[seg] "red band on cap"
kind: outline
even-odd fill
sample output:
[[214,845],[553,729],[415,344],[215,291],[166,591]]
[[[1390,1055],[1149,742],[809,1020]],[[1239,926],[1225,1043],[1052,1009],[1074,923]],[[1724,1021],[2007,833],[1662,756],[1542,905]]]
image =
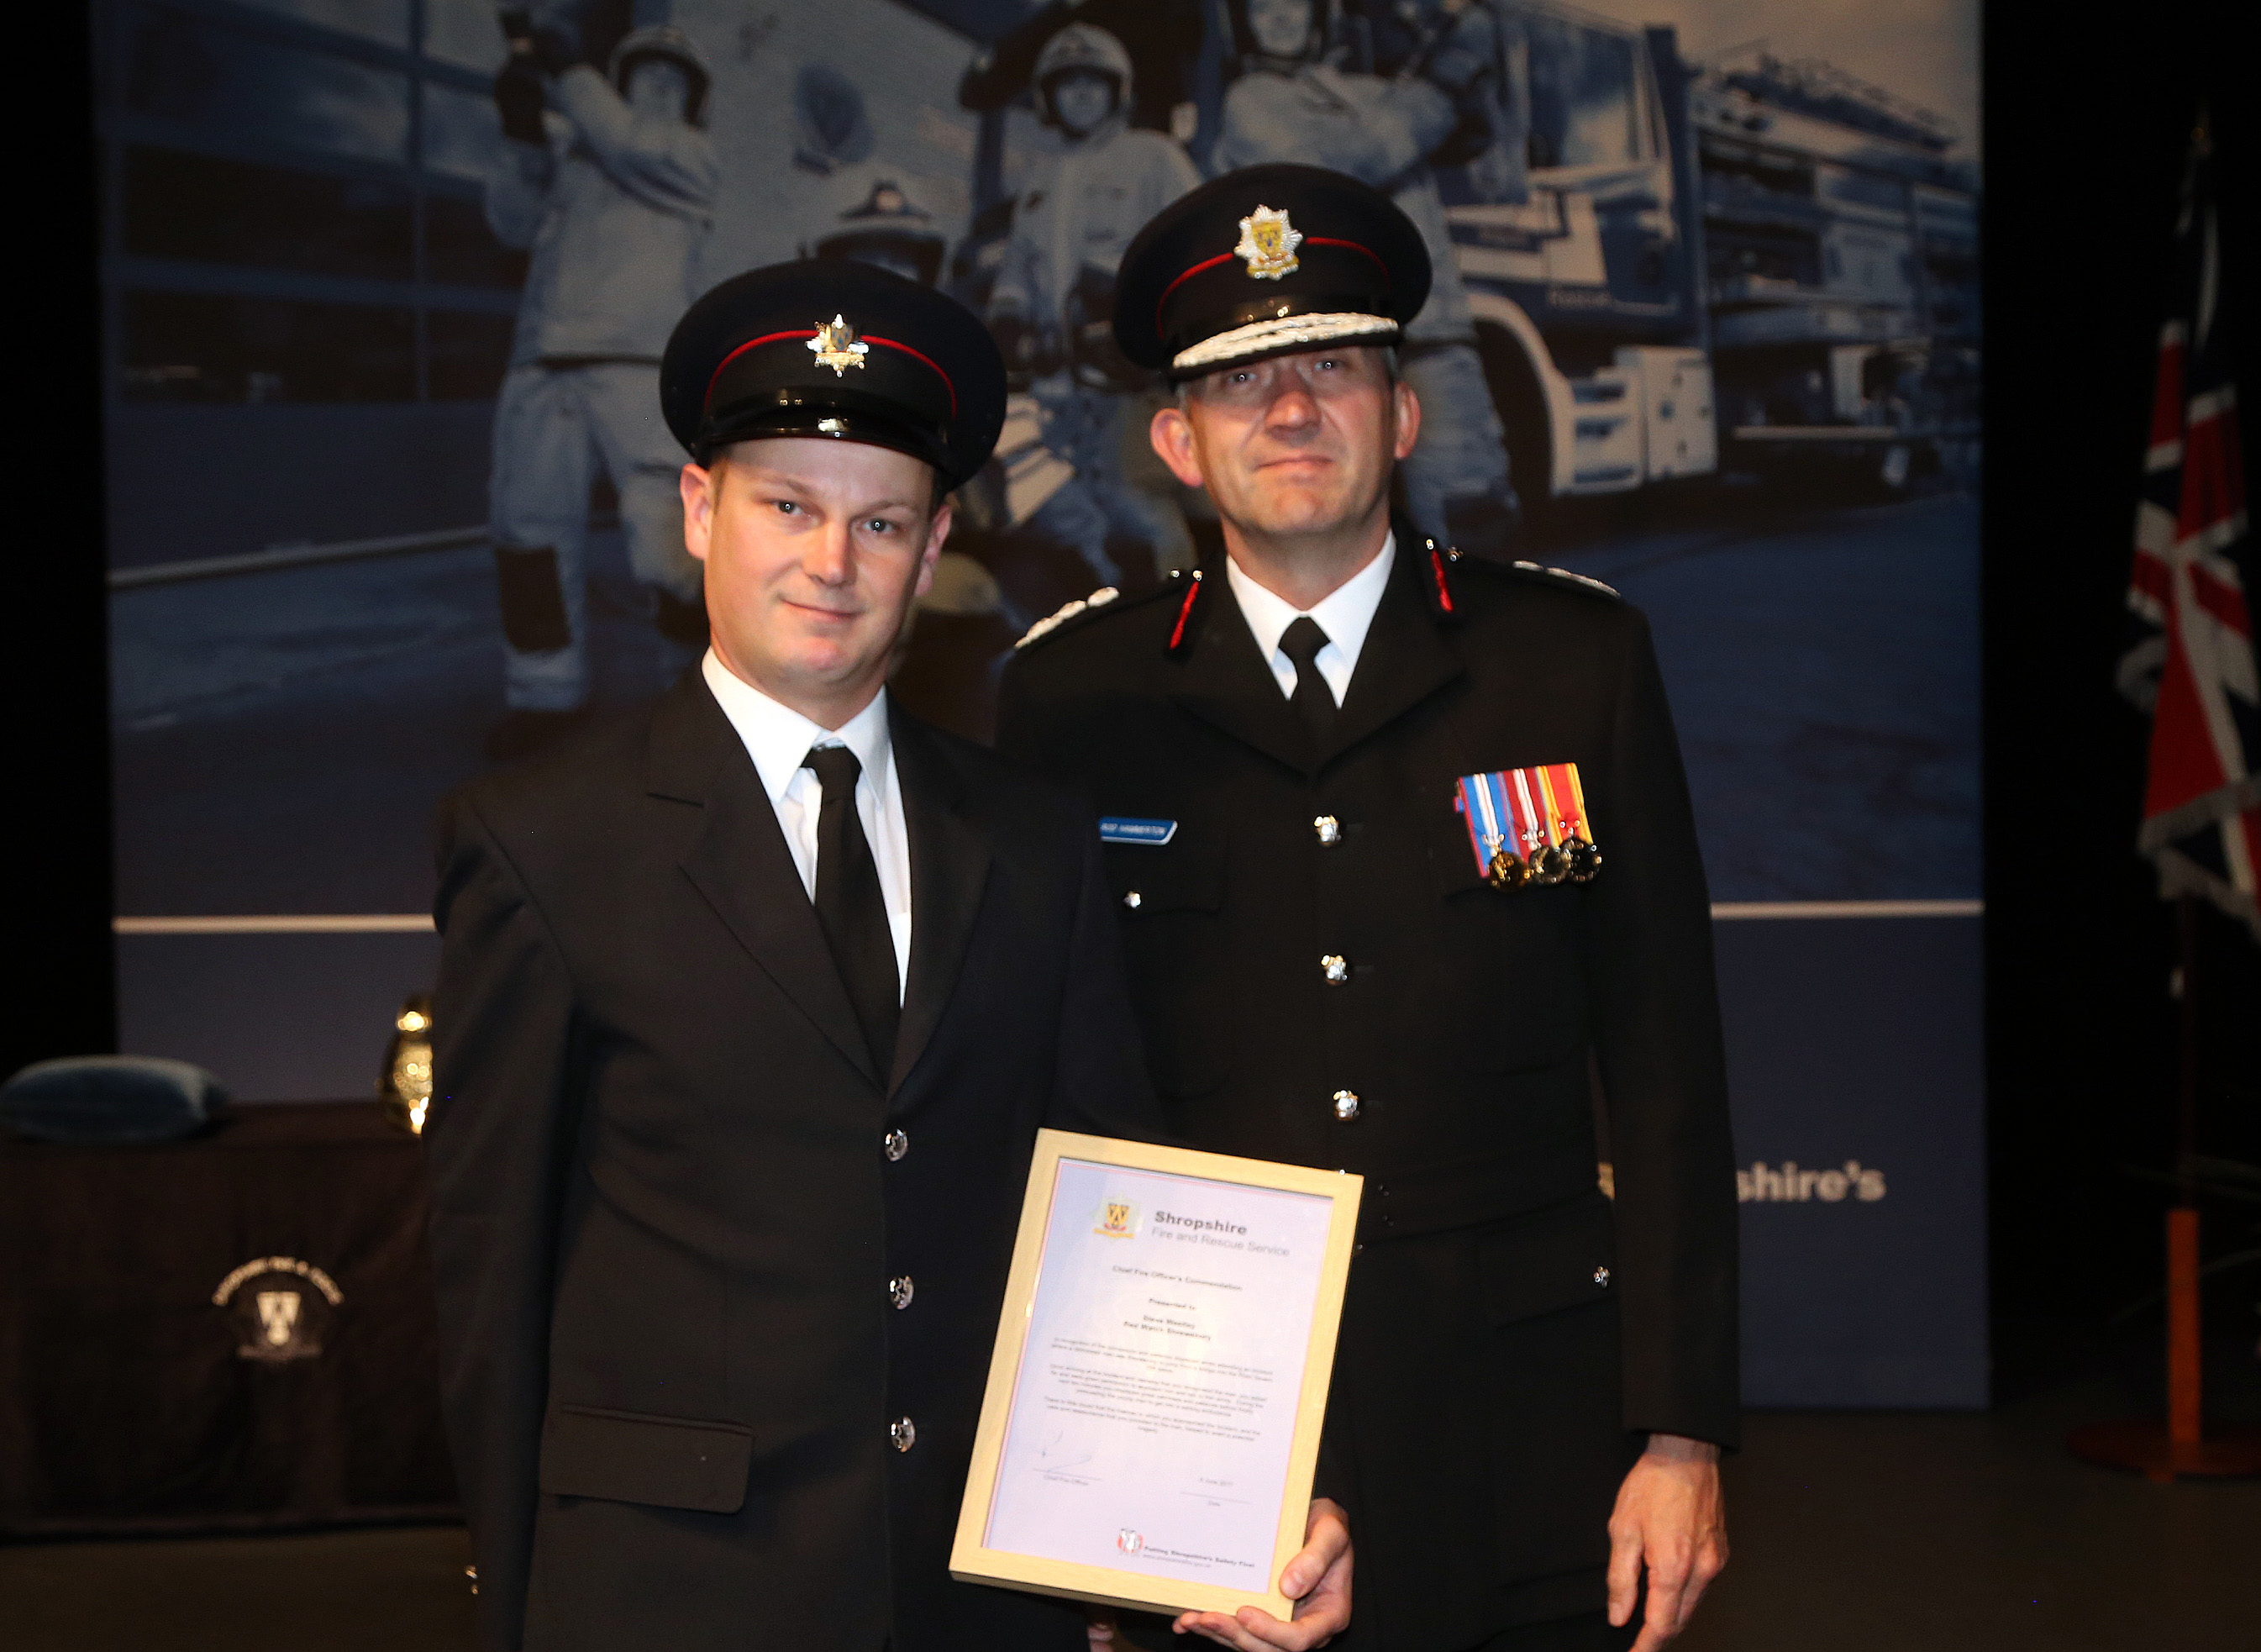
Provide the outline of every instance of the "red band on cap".
[[1381,270],[1386,284],[1389,278],[1389,271],[1385,262],[1369,248],[1360,243],[1346,240],[1314,235],[1304,237],[1305,244],[1347,248],[1355,251],[1368,258]]
[[1162,334],[1161,314],[1162,307],[1176,287],[1195,276],[1220,264],[1230,262],[1238,255],[1227,253],[1205,260],[1188,269],[1170,283],[1158,300],[1155,313],[1155,326],[1158,335]]
[[[710,410],[714,389],[724,370],[741,356],[761,346],[782,341],[809,340],[818,336],[815,328],[773,333],[759,336],[734,348],[714,370],[702,399],[702,411]],[[940,377],[950,399],[951,416],[955,418],[958,407],[953,382],[945,371],[924,353],[899,341],[875,335],[859,335],[859,341],[886,347],[915,358]]]
[[[1195,276],[1242,255],[1237,252],[1214,256],[1188,268],[1169,284],[1157,302],[1155,315],[1155,328],[1159,336],[1164,333],[1161,318],[1162,310],[1170,296],[1179,285]],[[1389,272],[1385,262],[1369,248],[1359,243],[1343,239],[1310,235],[1303,238],[1305,244],[1345,248],[1357,252],[1369,259],[1381,271],[1387,289],[1389,283]]]
[[747,352],[764,345],[779,341],[812,339],[817,335],[815,329],[779,332],[760,336],[740,345],[729,353],[714,371],[702,398],[702,411],[710,411],[713,395],[719,378],[730,363]]
[[954,384],[945,371],[930,357],[914,348],[901,342],[876,335],[864,335],[864,341],[894,349],[915,358],[934,371],[943,381],[951,401],[951,411],[954,419],[958,409]]

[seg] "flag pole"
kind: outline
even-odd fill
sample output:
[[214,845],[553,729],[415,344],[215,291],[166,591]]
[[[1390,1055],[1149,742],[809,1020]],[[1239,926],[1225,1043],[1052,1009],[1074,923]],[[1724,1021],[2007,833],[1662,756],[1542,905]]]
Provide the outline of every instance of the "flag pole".
[[2200,1225],[2198,1140],[2200,1060],[2198,1005],[2200,913],[2196,898],[2186,892],[2176,901],[2179,959],[2170,984],[2178,1009],[2178,1066],[2176,1101],[2176,1199],[2166,1213],[2166,1340],[2167,1418],[2121,1419],[2075,1428],[2066,1438],[2067,1448],[2078,1458],[2102,1466],[2138,1471],[2162,1483],[2180,1476],[2237,1477],[2261,1475],[2261,1430],[2243,1428],[2207,1434],[2204,1420]]
[[2169,1481],[2180,1475],[2261,1476],[2261,1428],[2208,1432],[2205,1426],[2201,1306],[2199,966],[2201,893],[2255,925],[2251,830],[2234,830],[2240,811],[2251,815],[2251,775],[2261,767],[2227,711],[2209,717],[2206,707],[2253,679],[2255,654],[2237,558],[2246,536],[2234,396],[2221,327],[2219,242],[2208,110],[2200,104],[2186,158],[2177,229],[2177,287],[2160,334],[2151,421],[2135,526],[2128,607],[2155,632],[2122,658],[2121,686],[2154,720],[2138,848],[2156,860],[2163,895],[2175,898],[2179,958],[2169,987],[2179,1009],[2172,1206],[2165,1212],[2166,1417],[2107,1422],[2072,1431],[2066,1446],[2079,1458]]
[[2176,979],[2179,1028],[2179,1062],[2178,1105],[2177,1203],[2167,1213],[2167,1361],[2170,1440],[2176,1448],[2198,1447],[2204,1437],[2200,1197],[2197,1170],[2199,1072],[2198,1022],[2198,913],[2195,897],[2185,892],[2176,902],[2180,957]]

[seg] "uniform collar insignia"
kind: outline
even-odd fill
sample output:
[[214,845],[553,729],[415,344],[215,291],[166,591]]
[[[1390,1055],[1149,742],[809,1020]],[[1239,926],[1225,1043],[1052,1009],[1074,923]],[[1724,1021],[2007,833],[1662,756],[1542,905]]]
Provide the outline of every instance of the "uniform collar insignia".
[[1300,266],[1295,249],[1305,238],[1292,226],[1287,210],[1274,211],[1260,204],[1252,214],[1238,220],[1241,235],[1233,255],[1246,259],[1246,273],[1253,278],[1277,280],[1296,270]]
[[808,347],[815,355],[818,364],[832,368],[837,377],[844,377],[844,370],[851,367],[862,369],[869,346],[857,338],[853,327],[845,321],[844,316],[836,313],[831,323],[819,323],[815,336],[808,341]]

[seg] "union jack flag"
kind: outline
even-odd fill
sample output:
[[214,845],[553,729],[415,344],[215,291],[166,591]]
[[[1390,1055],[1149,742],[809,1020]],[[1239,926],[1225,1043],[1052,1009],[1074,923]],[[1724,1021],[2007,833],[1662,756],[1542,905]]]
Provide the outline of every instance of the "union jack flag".
[[2235,386],[2230,378],[2212,147],[2202,118],[2186,163],[2177,232],[2178,255],[2171,316],[2162,328],[2128,601],[2145,634],[2120,665],[2121,688],[2153,715],[2139,848],[2157,863],[2162,896],[2203,895],[2261,933],[2255,870],[2261,851],[2261,693],[2250,601],[2256,561],[2244,502]]

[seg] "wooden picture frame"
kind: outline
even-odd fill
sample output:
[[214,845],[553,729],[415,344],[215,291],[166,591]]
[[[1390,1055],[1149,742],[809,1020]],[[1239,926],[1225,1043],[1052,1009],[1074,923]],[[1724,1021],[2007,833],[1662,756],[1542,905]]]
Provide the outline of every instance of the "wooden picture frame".
[[1251,1604],[1287,1620],[1294,1605],[1277,1591],[1279,1573],[1303,1545],[1362,1184],[1359,1175],[1044,1129],[1038,1133],[950,1567],[955,1578],[1144,1610],[1231,1612]]

